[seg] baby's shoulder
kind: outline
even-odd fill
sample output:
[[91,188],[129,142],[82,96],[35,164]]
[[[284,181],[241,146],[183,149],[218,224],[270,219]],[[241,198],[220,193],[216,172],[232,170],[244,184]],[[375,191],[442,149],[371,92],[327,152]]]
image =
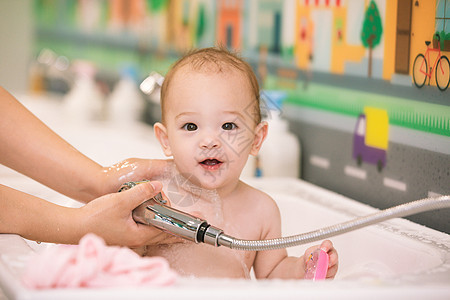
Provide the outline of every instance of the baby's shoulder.
[[242,194],[241,201],[245,202],[245,205],[249,205],[254,208],[258,208],[258,211],[265,214],[278,214],[279,212],[278,206],[271,196],[266,193],[247,184],[242,182]]
[[255,225],[253,229],[257,233],[253,236],[257,239],[263,239],[275,237],[279,237],[281,234],[281,218],[280,211],[276,203],[271,196],[255,188],[245,184],[242,188],[242,192],[239,198],[242,204],[241,209],[246,212],[247,219],[251,219],[252,224]]

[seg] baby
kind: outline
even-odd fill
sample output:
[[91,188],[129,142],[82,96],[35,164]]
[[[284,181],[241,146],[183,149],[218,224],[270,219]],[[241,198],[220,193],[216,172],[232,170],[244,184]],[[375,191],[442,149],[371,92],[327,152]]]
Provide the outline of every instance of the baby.
[[[223,49],[215,48],[207,48],[195,51],[180,59],[169,71],[165,78],[161,93],[162,121],[154,125],[154,132],[166,156],[173,156],[173,165],[160,180],[164,183],[165,191],[173,207],[188,212],[206,220],[229,235],[242,239],[255,240],[276,238],[281,236],[280,214],[277,206],[271,197],[239,180],[240,175],[245,165],[249,155],[257,155],[267,134],[268,126],[266,122],[262,122],[259,103],[260,94],[258,82],[250,66],[236,55]],[[233,250],[223,247],[215,248],[209,245],[186,242],[177,244],[148,247],[147,255],[166,257],[173,268],[183,275],[205,277],[249,278],[249,271],[253,267],[256,278],[304,278],[305,266],[309,254],[319,246],[310,247],[302,257],[288,257],[285,249],[258,252]],[[325,241],[319,247],[328,253],[330,258],[327,278],[333,278],[337,272],[338,260],[337,253],[330,241]]]

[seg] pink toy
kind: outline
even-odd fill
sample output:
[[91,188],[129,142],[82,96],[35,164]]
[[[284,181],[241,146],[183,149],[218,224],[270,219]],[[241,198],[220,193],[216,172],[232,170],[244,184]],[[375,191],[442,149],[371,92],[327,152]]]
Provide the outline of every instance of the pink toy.
[[309,259],[306,265],[306,271],[304,279],[321,280],[326,278],[327,270],[328,269],[329,257],[327,253],[323,250],[319,249],[316,249],[309,257]]

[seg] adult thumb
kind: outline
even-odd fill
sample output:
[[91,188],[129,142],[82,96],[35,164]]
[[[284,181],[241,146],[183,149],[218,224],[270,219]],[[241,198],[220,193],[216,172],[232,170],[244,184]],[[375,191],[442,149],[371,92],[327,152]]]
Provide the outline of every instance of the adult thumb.
[[157,194],[162,191],[162,184],[157,181],[148,181],[150,182],[141,183],[135,186],[130,189],[123,192],[124,196],[126,196],[127,202],[131,210],[135,208],[145,201],[153,197]]

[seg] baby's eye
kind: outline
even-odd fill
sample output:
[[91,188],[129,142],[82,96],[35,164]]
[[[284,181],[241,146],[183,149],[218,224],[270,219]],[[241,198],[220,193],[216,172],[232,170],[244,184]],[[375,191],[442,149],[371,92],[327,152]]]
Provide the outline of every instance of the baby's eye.
[[190,131],[194,131],[198,129],[197,125],[193,123],[187,123],[181,127],[185,130]]
[[227,130],[232,130],[237,128],[237,125],[235,123],[227,122],[228,123],[224,123],[222,126],[222,129]]

